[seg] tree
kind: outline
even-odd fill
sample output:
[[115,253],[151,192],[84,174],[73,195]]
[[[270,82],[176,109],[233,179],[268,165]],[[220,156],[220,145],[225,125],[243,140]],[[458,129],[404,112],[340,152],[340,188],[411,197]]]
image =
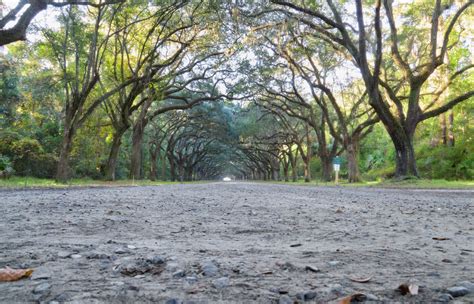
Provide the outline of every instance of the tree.
[[[38,13],[47,9],[48,6],[59,7],[63,7],[73,5],[81,5],[99,8],[108,5],[117,3],[120,1],[106,1],[102,2],[101,0],[97,3],[90,1],[67,0],[65,1],[39,0],[20,0],[17,6],[4,15],[0,14],[0,46],[12,43],[17,41],[26,40],[26,33],[29,26]],[[15,22],[14,26],[8,27],[7,26],[10,22]],[[2,1],[0,1],[0,10],[2,10]]]
[[[271,0],[271,2],[285,8],[290,15],[308,26],[316,37],[334,47],[336,51],[343,51],[350,56],[360,71],[367,89],[370,104],[376,112],[391,138],[396,151],[396,176],[400,178],[409,175],[418,175],[413,144],[413,139],[416,128],[420,122],[445,112],[461,102],[474,96],[474,90],[468,90],[436,107],[430,103],[423,105],[420,97],[429,89],[424,86],[437,69],[446,64],[445,59],[447,53],[456,43],[455,39],[459,31],[454,30],[459,23],[462,16],[474,2],[470,0],[452,9],[447,10],[441,4],[441,0],[436,0],[432,11],[430,23],[425,30],[415,29],[421,34],[413,36],[413,39],[403,38],[399,35],[400,30],[392,3],[388,0],[383,0],[383,7],[389,28],[388,35],[383,35],[382,20],[382,0],[375,1],[373,10],[363,9],[362,0],[357,0],[355,7],[356,17],[352,18],[344,4],[330,0],[326,0],[326,5],[316,7],[308,7],[301,4],[278,0]],[[450,77],[453,81],[471,69],[473,65],[460,63],[460,67]],[[440,19],[443,14],[449,17],[442,35],[440,35]],[[369,30],[365,20],[373,17],[373,30]],[[382,56],[385,47],[390,47],[392,57]],[[389,68],[395,65],[402,71],[402,76]],[[415,50],[427,48],[428,52],[420,53]],[[403,14],[404,18],[413,19],[413,15]],[[350,26],[351,21],[357,24],[357,28]],[[426,4],[421,13],[428,12]],[[375,47],[371,48],[370,41],[374,41]],[[423,43],[427,40],[428,44]]]

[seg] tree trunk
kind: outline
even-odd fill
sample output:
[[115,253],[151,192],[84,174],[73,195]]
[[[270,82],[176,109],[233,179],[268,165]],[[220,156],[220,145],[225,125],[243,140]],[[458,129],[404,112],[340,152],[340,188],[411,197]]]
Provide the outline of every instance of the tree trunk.
[[449,114],[448,123],[448,139],[447,144],[448,146],[453,147],[455,144],[455,140],[454,133],[453,128],[454,130],[454,117],[453,110],[451,110]]
[[72,149],[72,143],[74,132],[74,128],[70,126],[65,126],[65,128],[60,151],[59,160],[57,165],[56,180],[61,183],[66,183],[70,177],[69,157]]
[[310,161],[310,159],[309,154],[308,156],[303,158],[304,172],[304,181],[307,183],[311,181]]
[[158,171],[157,167],[158,153],[159,147],[150,148],[150,163],[151,161],[150,168],[150,173],[149,178],[151,181],[155,181],[157,178],[157,171]]
[[166,181],[166,158],[164,154],[161,157],[161,179],[162,181]]
[[292,182],[296,182],[298,178],[297,173],[297,159],[290,150],[289,157],[289,163],[291,164],[292,172]]
[[285,160],[284,159],[282,166],[283,164],[283,168],[284,180],[285,182],[289,182],[289,161]]
[[441,136],[442,142],[444,146],[447,146],[447,142],[448,142],[447,138],[447,134],[446,117],[446,113],[444,113],[440,115],[439,120],[440,118]]
[[348,175],[349,183],[354,183],[359,182],[361,181],[359,167],[358,163],[359,149],[358,139],[354,138],[352,138],[347,146],[346,150],[347,154],[348,166]]
[[106,172],[106,179],[109,180],[114,181],[116,178],[116,168],[120,149],[122,141],[122,137],[125,131],[116,131],[113,135],[113,139],[112,144],[106,166],[105,170]]
[[170,164],[170,178],[172,182],[176,181],[176,168],[175,163],[173,157],[174,156],[169,155],[168,158],[168,160]]
[[323,181],[328,182],[332,180],[332,161],[330,157],[327,155],[325,154],[321,157],[320,158],[321,162],[322,178]]
[[407,177],[412,176],[418,177],[419,176],[416,164],[413,142],[413,134],[405,136],[391,136],[395,147],[396,153],[396,166],[395,177],[399,179],[403,179]]
[[142,152],[142,145],[144,133],[145,125],[144,121],[140,121],[135,124],[133,128],[132,143],[131,163],[130,166],[130,179],[141,179]]

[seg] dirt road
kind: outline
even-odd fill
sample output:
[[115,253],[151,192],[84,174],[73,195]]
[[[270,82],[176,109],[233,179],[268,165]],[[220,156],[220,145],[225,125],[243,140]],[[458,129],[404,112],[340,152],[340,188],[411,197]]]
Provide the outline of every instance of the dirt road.
[[[92,188],[61,190],[0,190],[0,267],[35,268],[32,278],[10,283],[0,283],[0,302],[92,303],[291,303],[296,300],[302,302],[326,303],[357,292],[364,293],[367,300],[391,302],[429,302],[448,300],[447,288],[463,285],[471,293],[454,299],[459,303],[474,303],[474,292],[468,281],[474,284],[474,191],[445,191],[293,186],[251,183],[211,183],[144,187]],[[419,295],[402,295],[394,289],[404,282],[420,285]],[[365,284],[351,280],[371,278]]]

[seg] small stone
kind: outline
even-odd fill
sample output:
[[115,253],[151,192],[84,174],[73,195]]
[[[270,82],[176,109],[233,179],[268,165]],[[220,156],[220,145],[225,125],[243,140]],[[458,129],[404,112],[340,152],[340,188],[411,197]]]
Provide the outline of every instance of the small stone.
[[340,264],[342,262],[338,261],[330,261],[327,263],[331,266],[336,266]]
[[82,257],[80,254],[74,254],[70,256],[72,259],[78,259]]
[[177,263],[171,262],[169,264],[168,262],[165,268],[166,270],[170,272],[174,272],[178,270],[179,266]]
[[320,270],[320,269],[316,267],[308,265],[309,266],[305,266],[305,270],[308,271],[316,273],[321,271]]
[[90,252],[85,255],[87,259],[110,259],[110,256],[104,253],[96,252]]
[[126,254],[130,252],[128,249],[122,248],[118,248],[120,249],[117,249],[113,252],[116,254]]
[[57,256],[60,258],[66,258],[70,257],[72,253],[64,251],[61,251],[57,253]]
[[213,276],[217,275],[218,269],[218,267],[211,261],[204,261],[200,266],[203,274],[206,276]]
[[331,293],[340,294],[344,293],[343,292],[343,286],[339,284],[335,284],[330,286],[329,285],[330,291]]
[[373,294],[366,294],[366,300],[369,301],[379,301],[378,297]]
[[156,265],[160,264],[164,264],[165,263],[165,259],[162,257],[157,255],[157,256],[148,257],[146,260],[150,263]]
[[185,276],[185,271],[180,269],[179,269],[173,273],[172,276],[175,278],[180,278]]
[[32,275],[31,278],[33,280],[43,280],[51,278],[51,273],[44,269],[40,268],[36,270],[35,270]]
[[51,286],[49,283],[42,283],[35,287],[35,289],[33,291],[34,294],[45,294],[50,292]]
[[132,250],[137,249],[137,247],[133,245],[127,245],[127,248]]
[[436,302],[440,302],[444,303],[451,302],[449,301],[454,300],[453,296],[449,295],[451,294],[445,293],[440,295],[439,295],[437,299],[436,297]]
[[222,277],[213,281],[213,286],[218,289],[222,289],[229,286],[230,282],[229,278],[227,277]]
[[193,284],[197,282],[198,281],[197,277],[193,276],[190,276],[185,278],[186,282],[190,283],[188,284]]
[[296,295],[297,299],[305,301],[308,301],[313,299],[316,298],[317,294],[315,291],[305,291],[307,292],[303,292],[299,293]]
[[466,288],[461,286],[455,286],[447,289],[447,292],[454,297],[460,297],[468,294],[469,292],[470,291]]
[[280,298],[278,303],[281,304],[292,304],[295,302],[287,295],[282,295]]
[[182,303],[177,299],[173,298],[172,299],[168,299],[165,303],[166,304],[178,304]]
[[466,287],[464,288],[468,289],[469,293],[470,293],[474,292],[474,283],[473,283],[469,281],[463,281],[456,284],[459,286]]

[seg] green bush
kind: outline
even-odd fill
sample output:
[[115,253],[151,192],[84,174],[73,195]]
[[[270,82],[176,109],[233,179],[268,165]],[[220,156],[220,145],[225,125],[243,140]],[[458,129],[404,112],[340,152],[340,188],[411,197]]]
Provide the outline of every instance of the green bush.
[[474,145],[464,142],[458,142],[455,146],[451,147],[447,146],[439,146],[433,147],[429,145],[421,146],[417,152],[417,163],[419,171],[423,177],[431,179],[445,179],[449,180],[458,179],[474,179],[474,155],[468,151],[474,151]]

